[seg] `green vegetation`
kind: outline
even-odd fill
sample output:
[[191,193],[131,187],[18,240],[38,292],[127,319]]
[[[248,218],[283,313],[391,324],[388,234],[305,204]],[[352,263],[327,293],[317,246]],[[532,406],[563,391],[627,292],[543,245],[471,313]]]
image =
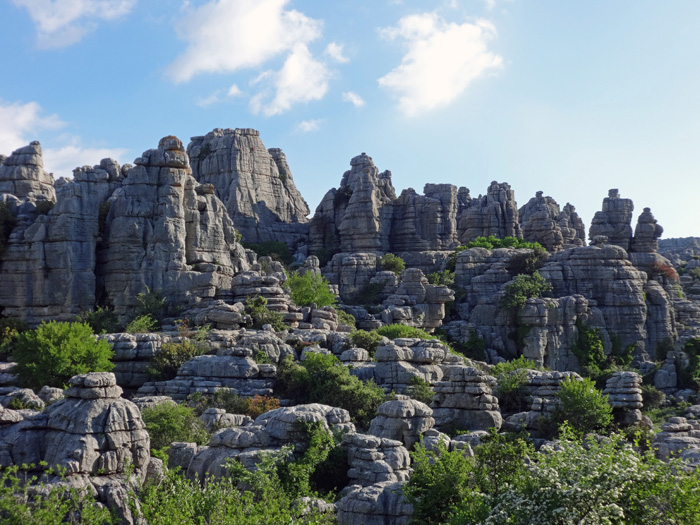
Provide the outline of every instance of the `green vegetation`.
[[256,298],[247,298],[245,312],[250,315],[253,321],[253,327],[260,330],[264,325],[269,324],[276,331],[282,331],[286,329],[286,326],[283,321],[283,317],[282,313],[270,311],[267,307],[267,299],[262,296],[257,296]]
[[345,325],[355,328],[356,324],[356,320],[354,316],[340,309],[335,309],[338,316],[339,323]]
[[376,408],[387,399],[383,390],[372,381],[365,383],[350,374],[349,369],[334,356],[325,354],[311,354],[301,363],[296,362],[288,355],[278,366],[277,394],[281,397],[292,399],[299,403],[315,402],[343,408],[349,411],[355,423],[362,428],[368,428],[371,420],[376,414]]
[[551,418],[552,423],[556,425],[560,432],[563,424],[567,422],[572,432],[580,437],[588,433],[604,431],[613,421],[612,408],[603,394],[597,389],[594,382],[589,377],[579,381],[569,378],[561,382],[560,389],[557,395],[558,405]]
[[134,310],[134,318],[147,315],[149,316],[159,323],[165,315],[167,307],[167,303],[165,298],[159,290],[152,290],[148,287],[146,287],[146,292],[137,293],[137,304]]
[[5,251],[9,238],[17,222],[17,220],[13,214],[10,205],[4,201],[0,201],[0,256]]
[[334,196],[334,208],[337,209],[342,206],[346,206],[353,194],[352,189],[348,186],[341,186],[336,192]]
[[141,333],[148,333],[153,332],[157,329],[158,325],[157,321],[149,315],[141,315],[131,320],[126,326],[125,331],[132,334]]
[[499,363],[491,367],[490,373],[495,376],[498,382],[495,394],[499,400],[499,405],[502,411],[508,413],[514,413],[527,410],[526,386],[528,377],[527,370],[537,370],[538,368],[533,361],[532,361],[521,356],[517,359],[506,362]]
[[296,271],[290,275],[285,284],[288,289],[293,300],[298,306],[308,306],[315,303],[317,307],[332,306],[337,302],[337,297],[330,291],[328,280],[320,274],[313,274],[309,272],[301,275]]
[[[527,273],[533,273],[547,257],[547,252],[538,242],[528,242],[521,239],[510,236],[500,239],[491,235],[487,237],[480,236],[469,242],[456,248],[447,260],[446,267],[449,270],[454,271],[456,264],[456,256],[461,252],[471,248],[479,247],[491,250],[498,248],[522,248],[534,250],[534,255],[513,262],[513,268],[508,268],[512,274]],[[523,270],[518,271],[517,265],[522,265]],[[528,271],[531,267],[533,271]]]
[[406,267],[405,261],[400,257],[392,253],[386,253],[382,258],[380,263],[383,270],[388,271],[392,271],[395,275],[400,276]]
[[269,396],[242,397],[228,389],[218,389],[214,393],[205,395],[200,392],[195,392],[188,397],[187,404],[194,409],[197,416],[201,416],[207,408],[212,408],[225,409],[227,413],[248,415],[254,419],[263,413],[280,407],[279,399]]
[[256,243],[242,241],[241,243],[244,248],[252,250],[260,257],[269,256],[274,260],[279,261],[288,266],[294,262],[294,259],[290,251],[288,246],[285,242],[277,241],[267,241]]
[[172,442],[195,442],[202,446],[208,441],[209,435],[203,424],[197,416],[193,408],[179,404],[163,403],[142,410],[142,417],[150,437],[151,451],[166,452]]
[[114,366],[110,361],[112,354],[112,349],[106,340],[96,340],[90,326],[84,323],[51,322],[43,323],[35,329],[19,334],[14,345],[13,360],[17,362],[14,371],[18,376],[21,385],[37,391],[44,385],[63,387],[72,376],[92,372],[110,371]]
[[679,388],[692,388],[697,389],[700,385],[700,338],[694,338],[689,340],[683,345],[682,350],[688,357],[688,363],[686,367],[681,367],[677,359],[676,361],[676,368]]
[[415,399],[428,405],[432,402],[433,397],[435,393],[429,382],[418,376],[413,376],[407,389],[405,394]]
[[380,294],[386,285],[386,281],[382,281],[380,282],[368,282],[361,288],[354,293],[353,296],[347,303],[353,305],[363,305],[368,309],[380,303]]
[[507,310],[519,310],[529,298],[541,298],[543,295],[552,290],[551,284],[536,271],[531,275],[520,274],[516,276],[513,281],[505,285],[505,294],[501,299],[499,303],[499,308]]
[[434,272],[427,275],[428,283],[435,285],[443,285],[454,289],[455,280],[454,276],[454,272],[446,269],[439,272]]
[[11,354],[18,336],[29,329],[29,325],[25,322],[16,318],[0,318],[0,359],[7,359]]
[[407,325],[397,324],[391,324],[382,326],[374,330],[374,332],[381,336],[384,336],[390,339],[403,338],[415,338],[427,340],[428,339],[436,339],[438,338],[421,329]]
[[537,243],[533,243],[535,245],[530,252],[516,254],[507,261],[506,268],[511,275],[518,275],[522,274],[531,275],[545,264],[549,256],[548,252],[541,246]]
[[82,322],[90,325],[94,332],[98,334],[115,333],[119,331],[121,326],[119,319],[112,308],[98,306],[96,310],[83,312],[76,318],[76,322]]
[[383,338],[373,330],[371,331],[367,331],[360,329],[352,331],[349,338],[349,342],[352,347],[358,347],[367,350],[370,356],[373,357],[379,344]]
[[45,215],[49,213],[53,208],[56,202],[48,200],[41,200],[36,202],[36,211],[38,215]]
[[184,339],[180,342],[171,342],[163,343],[159,352],[155,354],[148,368],[148,372],[154,376],[156,380],[163,381],[169,380],[175,378],[180,367],[187,361],[197,356],[205,354],[208,349],[207,345],[199,341]]

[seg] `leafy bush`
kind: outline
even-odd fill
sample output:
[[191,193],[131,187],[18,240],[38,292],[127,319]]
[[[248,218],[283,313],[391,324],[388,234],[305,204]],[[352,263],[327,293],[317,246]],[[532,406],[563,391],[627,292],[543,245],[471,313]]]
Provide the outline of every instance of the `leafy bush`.
[[[469,333],[469,339],[465,342],[461,342],[449,341],[449,345],[457,352],[468,358],[482,361],[486,361],[486,341],[478,335],[474,328],[470,328]],[[441,336],[441,340],[445,341],[447,336]]]
[[432,388],[429,382],[418,376],[412,376],[408,387],[405,393],[414,399],[419,401],[428,405],[431,403],[435,392]]
[[391,271],[399,277],[406,267],[405,261],[400,257],[392,253],[386,253],[381,260],[381,265],[382,269],[387,271]]
[[457,248],[457,250],[462,251],[471,248],[478,247],[482,247],[490,250],[500,248],[525,248],[535,250],[545,250],[538,242],[529,242],[522,239],[510,236],[500,239],[491,234],[489,237],[480,236],[464,245]]
[[537,245],[530,252],[524,253],[519,253],[510,258],[506,264],[506,268],[511,275],[517,275],[524,274],[531,275],[544,265],[549,256],[547,251],[537,243],[533,243]]
[[299,306],[308,306],[315,303],[319,307],[329,306],[334,305],[337,301],[337,297],[330,291],[328,279],[319,274],[314,274],[310,272],[300,275],[297,271],[290,275],[285,284],[285,286],[289,289],[292,300]]
[[209,440],[209,436],[203,424],[197,416],[192,408],[181,404],[173,405],[169,403],[162,403],[142,410],[142,417],[150,437],[151,451],[166,449],[174,442],[195,442],[201,446]]
[[162,344],[160,351],[156,353],[148,368],[148,372],[154,376],[158,381],[165,381],[175,378],[180,367],[189,360],[197,356],[205,354],[208,349],[206,345],[200,342],[185,339],[180,342],[169,342]]
[[286,326],[283,321],[283,317],[282,313],[270,311],[267,307],[267,299],[261,295],[256,297],[247,299],[245,312],[251,316],[253,321],[253,327],[260,330],[264,325],[269,324],[276,331],[282,331],[286,329]]
[[552,290],[552,285],[536,271],[531,275],[517,275],[513,280],[505,286],[505,294],[501,299],[499,303],[499,308],[510,310],[517,310],[521,308],[529,298],[540,298],[544,294]]
[[661,407],[666,398],[665,394],[654,386],[649,384],[641,384],[643,406],[645,411],[656,409]]
[[351,314],[340,309],[337,309],[336,312],[338,316],[339,323],[345,325],[355,328],[356,324],[356,318]]
[[328,354],[311,354],[301,363],[294,362],[291,356],[287,356],[278,366],[278,378],[276,386],[279,396],[293,399],[299,403],[315,402],[343,408],[349,411],[356,424],[363,428],[368,428],[370,421],[376,414],[377,407],[384,402],[386,397],[383,390],[372,381],[365,383],[350,374],[349,370],[335,356]]
[[16,318],[0,318],[0,359],[7,359],[11,354],[18,336],[25,331],[29,330],[29,326],[26,322]]
[[373,331],[380,336],[384,336],[390,339],[403,338],[415,338],[427,340],[428,339],[437,339],[436,337],[421,329],[407,325],[397,324],[383,325]]
[[361,329],[352,331],[349,338],[350,346],[362,348],[368,351],[368,352],[372,358],[379,344],[382,340],[382,337],[375,331],[367,331]]
[[260,257],[269,256],[273,259],[279,261],[288,266],[294,262],[294,259],[289,249],[289,247],[285,242],[277,241],[267,241],[256,243],[243,241],[241,243],[244,248],[252,250]]
[[700,338],[694,338],[689,340],[683,345],[682,349],[688,357],[688,363],[686,367],[681,367],[678,358],[676,361],[676,369],[678,380],[678,384],[679,388],[697,388],[700,384]]
[[502,412],[513,413],[527,410],[526,388],[528,375],[527,369],[537,369],[533,362],[521,356],[516,360],[504,363],[499,363],[491,368],[491,372],[497,379],[498,382],[495,394],[498,398]]
[[256,395],[252,398],[240,396],[229,389],[219,389],[213,393],[205,395],[200,392],[195,392],[188,397],[187,404],[194,410],[196,415],[199,416],[208,408],[213,408],[224,409],[227,413],[248,415],[254,419],[263,413],[273,410],[280,407],[280,399],[269,396],[264,396]]
[[580,321],[577,322],[578,336],[572,351],[577,358],[586,375],[597,377],[606,366],[607,358],[604,352],[603,342],[599,330],[583,325]]
[[43,323],[35,329],[20,334],[17,338],[12,357],[17,363],[14,371],[17,375],[21,384],[36,391],[44,385],[62,387],[67,384],[69,379],[75,375],[91,372],[110,371],[115,366],[110,362],[113,352],[106,340],[96,340],[90,326],[84,323],[51,322]]
[[165,297],[157,290],[150,290],[150,288],[146,287],[146,292],[137,293],[137,304],[134,310],[134,319],[139,317],[148,316],[156,322],[156,328],[160,326],[160,322],[166,314],[167,304]]
[[155,331],[157,328],[158,322],[149,315],[142,315],[136,317],[127,324],[125,331],[132,334],[141,333],[149,333]]
[[577,381],[571,378],[567,378],[560,384],[560,390],[557,395],[558,404],[551,419],[560,428],[567,421],[572,431],[579,436],[592,432],[603,431],[613,422],[612,408],[603,394],[597,389],[591,379],[585,378],[581,381]]
[[112,308],[98,306],[96,310],[83,312],[77,317],[76,321],[85,323],[91,326],[94,332],[98,334],[114,333],[119,332],[121,324],[117,315]]
[[262,414],[275,409],[280,408],[280,400],[271,396],[265,396],[255,395],[254,397],[248,399],[247,406],[244,414],[254,419],[255,419]]
[[454,287],[455,281],[454,275],[454,271],[446,269],[442,271],[430,273],[426,276],[430,284],[437,285],[442,285],[450,287]]

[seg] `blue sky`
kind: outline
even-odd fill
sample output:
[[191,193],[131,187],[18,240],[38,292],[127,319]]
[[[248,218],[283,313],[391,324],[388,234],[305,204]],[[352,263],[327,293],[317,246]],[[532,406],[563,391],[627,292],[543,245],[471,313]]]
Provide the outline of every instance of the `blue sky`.
[[664,237],[700,235],[700,2],[507,0],[354,0],[0,0],[0,47],[3,67],[0,76],[0,153],[6,154],[34,139],[43,142],[46,170],[67,176],[76,165],[95,164],[106,155],[128,163],[171,133],[184,141],[218,127],[259,128],[264,145],[284,149],[296,183],[313,211],[328,188],[337,186],[352,157],[364,151],[373,157],[380,170],[391,169],[397,193],[410,186],[420,192],[426,182],[446,182],[470,188],[472,195],[483,194],[492,180],[510,182],[521,206],[540,189],[560,202],[574,204],[588,226],[610,187],[635,201],[635,216],[648,205],[665,231]]

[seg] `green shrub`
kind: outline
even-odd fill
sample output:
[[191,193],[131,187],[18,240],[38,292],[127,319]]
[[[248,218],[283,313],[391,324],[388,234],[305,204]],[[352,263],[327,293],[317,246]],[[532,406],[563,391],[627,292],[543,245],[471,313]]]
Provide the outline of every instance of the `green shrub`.
[[338,316],[339,323],[345,325],[355,328],[356,326],[356,318],[349,313],[345,311],[340,309],[335,309]]
[[282,331],[287,328],[283,321],[283,316],[281,313],[272,311],[267,308],[267,299],[262,296],[247,299],[245,312],[250,315],[253,321],[253,327],[260,330],[264,325],[269,324],[276,331]]
[[23,320],[16,318],[0,318],[0,359],[4,360],[8,358],[11,354],[18,336],[29,329],[29,325]]
[[200,342],[185,339],[180,342],[169,342],[162,344],[160,351],[156,353],[148,368],[148,372],[154,376],[158,381],[165,381],[175,378],[180,367],[189,360],[197,356],[205,354],[208,349],[206,345]]
[[243,241],[241,243],[244,248],[252,250],[260,257],[269,256],[274,260],[279,261],[288,266],[294,262],[294,259],[289,249],[289,247],[285,242],[277,241],[267,241],[256,243]]
[[518,275],[522,274],[531,275],[545,264],[549,256],[547,251],[537,243],[533,243],[537,245],[530,252],[524,253],[519,253],[510,258],[506,264],[506,268],[511,275]]
[[418,376],[412,376],[410,383],[405,393],[414,399],[419,401],[428,405],[432,402],[433,397],[435,393],[429,382]]
[[454,272],[446,269],[439,272],[428,273],[427,278],[429,283],[435,285],[442,285],[447,286],[451,288],[454,287],[455,281]]
[[382,269],[387,271],[391,271],[399,277],[406,267],[405,261],[400,257],[392,253],[386,253],[381,260],[381,265]]
[[535,365],[534,361],[528,359],[523,356],[520,356],[516,359],[499,363],[492,366],[490,370],[491,375],[492,375],[498,379],[503,375],[519,370],[525,369],[526,370],[539,370],[540,368]]
[[382,340],[382,337],[374,331],[367,331],[360,329],[351,332],[349,338],[349,342],[352,347],[358,347],[367,350],[370,356],[373,357],[379,344]]
[[583,370],[586,375],[595,377],[599,376],[606,366],[607,358],[604,352],[603,342],[599,330],[584,325],[579,321],[577,321],[578,336],[575,344],[572,349],[573,353],[577,358]]
[[151,451],[166,449],[174,442],[195,442],[201,446],[209,440],[209,435],[200,419],[196,415],[192,408],[181,404],[173,405],[169,403],[162,403],[142,410],[142,417],[150,437]]
[[613,422],[612,409],[606,398],[589,378],[584,378],[581,382],[567,377],[560,385],[560,390],[557,395],[558,404],[552,416],[552,422],[559,428],[567,421],[573,431],[578,437],[591,432],[604,431]]
[[364,305],[367,309],[380,303],[380,294],[387,284],[385,280],[380,282],[368,282],[347,300],[347,304],[356,305]]
[[240,396],[233,391],[227,388],[221,388],[212,393],[205,395],[201,392],[195,392],[190,395],[187,400],[187,404],[194,409],[197,416],[201,416],[207,408],[212,408],[224,409],[227,412],[233,414],[245,414],[249,405],[249,398]]
[[341,186],[336,192],[334,196],[334,208],[338,209],[342,206],[346,205],[349,201],[353,194],[352,189],[348,186]]
[[416,338],[425,340],[430,339],[436,339],[438,338],[421,329],[407,325],[397,324],[383,325],[373,331],[380,336],[384,336],[390,339],[403,338]]
[[517,275],[513,281],[505,285],[505,295],[500,299],[499,306],[501,309],[512,310],[519,310],[529,298],[540,298],[546,293],[552,290],[551,284],[546,281],[546,279],[540,276],[539,272],[535,271],[532,275]]
[[[470,328],[469,333],[469,339],[465,342],[461,342],[449,341],[449,345],[458,353],[468,358],[482,361],[486,361],[486,341],[478,335],[474,328]],[[441,340],[445,341],[445,337],[441,337]]]
[[643,406],[645,411],[656,409],[661,407],[666,398],[665,394],[654,386],[649,384],[642,384],[641,386],[643,402]]
[[36,391],[44,385],[55,387],[64,387],[72,376],[92,372],[110,371],[115,366],[110,362],[113,352],[106,340],[96,340],[90,326],[84,323],[44,322],[35,329],[20,334],[17,338],[13,353],[13,359],[17,364],[14,370],[21,384]]
[[328,279],[319,274],[313,274],[310,272],[301,275],[297,272],[293,272],[284,285],[289,289],[292,300],[299,306],[308,306],[315,303],[319,308],[321,307],[334,305],[337,301],[337,297],[330,291]]
[[527,410],[528,406],[526,392],[527,381],[528,377],[527,370],[523,369],[517,369],[499,375],[498,382],[495,394],[498,398],[501,410],[506,413],[515,413]]
[[142,315],[136,317],[127,324],[125,331],[132,334],[141,333],[149,333],[155,331],[157,328],[158,322],[149,315]]
[[689,340],[683,345],[682,349],[688,357],[688,364],[684,367],[680,366],[679,360],[676,360],[676,369],[678,380],[678,384],[679,388],[692,388],[697,389],[700,384],[700,338],[694,338]]
[[301,363],[294,362],[291,356],[287,356],[278,366],[277,387],[278,396],[292,399],[299,403],[320,403],[342,408],[349,411],[355,423],[362,428],[368,428],[371,419],[376,416],[376,408],[387,399],[383,390],[372,381],[365,383],[356,377],[351,375],[348,368],[341,363],[335,356],[328,354],[311,354]]
[[77,317],[76,322],[82,322],[90,325],[94,332],[98,334],[114,333],[119,332],[121,324],[117,315],[112,308],[98,306],[96,310],[83,312]]

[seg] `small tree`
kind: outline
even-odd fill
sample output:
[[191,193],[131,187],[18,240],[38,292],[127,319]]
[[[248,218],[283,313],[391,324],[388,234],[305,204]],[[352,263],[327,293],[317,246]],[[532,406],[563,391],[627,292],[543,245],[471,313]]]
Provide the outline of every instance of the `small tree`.
[[582,436],[587,433],[604,430],[613,422],[612,408],[603,394],[597,389],[594,382],[588,378],[578,381],[569,377],[560,384],[560,390],[557,395],[558,405],[552,416],[552,421],[559,427],[566,421],[577,435]]
[[13,353],[13,358],[17,363],[14,372],[18,375],[21,385],[37,390],[44,385],[62,387],[67,384],[69,379],[75,375],[91,372],[110,371],[114,366],[110,361],[113,353],[109,343],[104,340],[96,340],[91,327],[85,323],[72,323],[51,321],[43,323],[34,330],[24,332],[18,336]]
[[170,403],[161,403],[149,408],[144,408],[142,412],[143,419],[150,437],[151,451],[158,451],[168,447],[174,442],[195,442],[201,445],[207,442],[209,436],[203,424],[197,416],[192,408],[184,405],[174,405]]
[[387,253],[382,257],[381,261],[381,265],[382,269],[386,270],[391,271],[397,275],[400,275],[406,267],[405,261],[400,257],[392,253]]
[[517,310],[521,308],[529,298],[540,298],[546,293],[552,290],[552,285],[545,280],[536,270],[532,275],[521,274],[516,276],[513,281],[505,285],[505,293],[498,306],[503,309],[513,310]]
[[297,271],[291,274],[286,283],[286,287],[289,289],[291,297],[298,306],[308,306],[314,303],[319,307],[334,305],[337,301],[337,297],[330,291],[328,279],[319,274],[313,274],[310,272],[300,275]]

